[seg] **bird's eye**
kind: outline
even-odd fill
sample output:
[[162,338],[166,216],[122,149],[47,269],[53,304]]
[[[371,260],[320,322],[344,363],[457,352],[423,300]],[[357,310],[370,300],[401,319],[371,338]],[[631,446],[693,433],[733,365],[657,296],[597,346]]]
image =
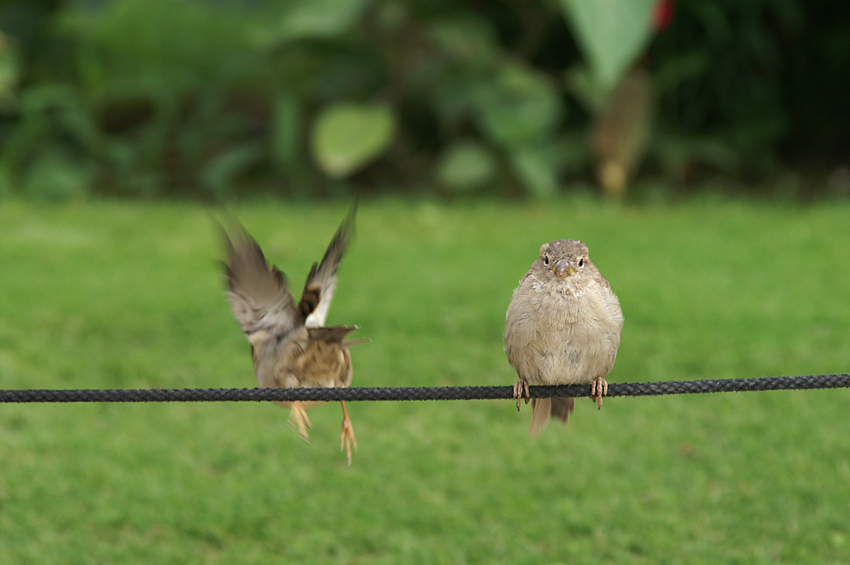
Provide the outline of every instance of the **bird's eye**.
[[583,267],[585,262],[583,257],[579,259],[578,264],[579,267]]
[[548,266],[550,262],[549,256],[548,255],[544,255],[543,259],[544,265]]

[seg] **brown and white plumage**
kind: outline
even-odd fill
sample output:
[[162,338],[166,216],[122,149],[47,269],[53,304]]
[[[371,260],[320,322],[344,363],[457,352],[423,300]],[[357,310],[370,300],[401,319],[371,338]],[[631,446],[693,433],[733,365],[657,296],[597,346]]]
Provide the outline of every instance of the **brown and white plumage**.
[[[553,241],[542,246],[538,257],[515,290],[506,315],[505,350],[510,363],[516,370],[520,379],[514,387],[518,410],[523,392],[528,402],[528,385],[593,384],[593,393],[600,407],[608,386],[604,378],[610,372],[615,360],[624,319],[619,303],[607,280],[590,260],[587,247],[582,242],[570,239]],[[566,421],[575,404],[575,398],[534,399],[530,434],[537,435],[544,429],[551,415]]]
[[[231,236],[222,228],[226,250],[225,270],[229,300],[235,316],[251,346],[252,359],[258,385],[265,388],[348,387],[352,380],[353,370],[348,347],[356,342],[344,342],[345,338],[359,327],[355,326],[324,326],[337,281],[337,270],[346,247],[352,236],[357,205],[355,204],[334,236],[321,262],[313,264],[296,307],[285,274],[267,261],[259,245],[241,225],[236,225]],[[291,418],[303,439],[308,440],[307,428],[312,426],[304,409],[319,402],[280,402],[280,406],[291,406]],[[342,402],[343,420],[340,446],[346,448],[349,465],[351,461],[351,447],[358,448],[344,402]]]

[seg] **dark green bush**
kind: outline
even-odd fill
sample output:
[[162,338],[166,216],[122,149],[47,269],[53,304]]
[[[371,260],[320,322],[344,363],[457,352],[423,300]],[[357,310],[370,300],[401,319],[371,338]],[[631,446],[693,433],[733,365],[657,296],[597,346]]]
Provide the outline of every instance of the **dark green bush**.
[[[520,192],[548,197],[568,180],[589,175],[594,159],[587,133],[606,88],[587,42],[569,7],[572,1],[262,0],[57,0],[40,2],[6,2],[0,9],[0,194],[18,189],[36,197],[61,198],[99,194],[217,198],[266,192],[291,195],[332,193],[353,186],[414,190]],[[828,85],[848,67],[848,8],[824,8],[826,2],[802,5],[793,0],[678,0],[671,26],[653,38],[645,55],[632,64],[650,71],[654,95],[654,132],[649,139],[643,173],[683,183],[712,170],[751,180],[773,174],[784,155],[816,150],[809,141],[835,149],[848,146],[847,113],[829,116],[845,98]]]

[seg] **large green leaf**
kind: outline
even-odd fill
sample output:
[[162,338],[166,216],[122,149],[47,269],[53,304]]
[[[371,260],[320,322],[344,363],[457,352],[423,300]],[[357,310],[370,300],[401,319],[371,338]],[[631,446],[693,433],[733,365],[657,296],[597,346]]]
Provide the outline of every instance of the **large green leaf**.
[[575,31],[579,45],[585,54],[594,76],[600,87],[607,91],[615,86],[623,74],[644,49],[651,36],[651,13],[655,0],[560,0],[565,15]]
[[366,0],[291,0],[282,4],[283,10],[277,22],[273,22],[269,29],[259,35],[260,43],[271,45],[277,43],[308,38],[318,39],[336,37],[353,28],[355,24],[360,17],[366,4]]
[[492,181],[497,171],[497,162],[491,153],[479,143],[472,141],[461,141],[451,144],[441,158],[438,170],[438,178],[441,183],[448,188],[456,190],[470,190],[481,187]]
[[557,164],[546,147],[525,147],[515,152],[510,155],[511,164],[515,173],[520,180],[525,190],[537,197],[544,198],[553,196],[558,191]]
[[558,94],[553,85],[542,75],[520,65],[507,65],[500,74],[496,83],[480,89],[478,99],[478,107],[479,117],[490,138],[505,146],[519,147],[538,142],[548,136],[557,126],[562,114],[562,105]]
[[395,119],[389,107],[383,104],[364,104],[342,103],[330,107],[319,116],[315,124],[311,141],[311,147],[314,157],[321,168],[326,174],[334,178],[343,178],[359,170],[384,152],[392,140],[395,129]]
[[494,29],[485,19],[472,17],[456,17],[449,19],[439,20],[430,26],[428,30],[428,37],[440,52],[448,56],[455,61],[462,62],[472,68],[481,68],[491,65],[499,52],[498,43]]

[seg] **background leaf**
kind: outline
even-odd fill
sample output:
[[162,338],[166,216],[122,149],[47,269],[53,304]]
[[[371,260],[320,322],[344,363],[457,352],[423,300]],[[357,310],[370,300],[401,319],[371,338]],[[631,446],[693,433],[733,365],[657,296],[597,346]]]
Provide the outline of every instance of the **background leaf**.
[[458,190],[466,190],[480,188],[493,180],[497,170],[497,164],[494,156],[480,144],[473,141],[461,141],[450,146],[443,156],[438,169],[438,179],[446,187]]
[[394,135],[395,120],[389,107],[382,104],[362,104],[342,103],[329,107],[316,121],[311,142],[313,154],[318,164],[326,174],[334,178],[343,178],[361,169],[386,150]]
[[580,47],[586,56],[594,77],[603,89],[608,90],[616,84],[622,75],[644,49],[651,35],[651,13],[655,0],[560,0],[564,13],[575,31]]
[[479,97],[480,115],[484,128],[493,139],[501,144],[509,146],[520,146],[539,141],[550,133],[557,127],[562,111],[560,99],[552,84],[543,76],[519,65],[508,65],[501,74],[495,86],[488,85],[482,86]]
[[522,149],[511,155],[511,161],[515,172],[528,192],[539,198],[552,197],[557,191],[558,185],[555,160],[543,149],[535,147],[530,147]]
[[283,13],[278,16],[276,24],[270,31],[266,31],[259,34],[261,42],[267,44],[310,38],[327,38],[336,36],[348,30],[360,15],[366,2],[362,0],[291,0],[283,3],[284,9]]

